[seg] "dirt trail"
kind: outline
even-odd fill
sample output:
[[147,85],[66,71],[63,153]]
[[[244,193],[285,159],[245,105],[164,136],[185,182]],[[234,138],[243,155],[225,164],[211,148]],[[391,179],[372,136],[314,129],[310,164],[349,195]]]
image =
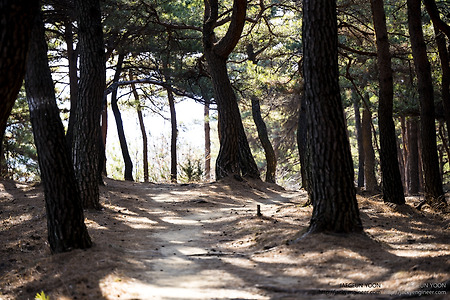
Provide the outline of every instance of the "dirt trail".
[[[0,299],[33,299],[37,292],[43,291],[53,299],[366,299],[371,296],[377,299],[395,299],[421,293],[433,299],[445,299],[446,295],[435,288],[446,288],[450,266],[449,225],[448,214],[440,216],[429,211],[419,212],[410,207],[388,207],[377,197],[358,197],[366,235],[335,236],[331,235],[313,235],[293,243],[307,228],[312,209],[301,205],[307,200],[303,191],[285,191],[276,185],[254,182],[239,182],[232,180],[219,183],[180,185],[131,183],[107,180],[107,186],[102,188],[101,201],[105,209],[100,212],[86,211],[86,223],[94,244],[94,248],[55,255],[50,255],[46,242],[45,213],[41,188],[12,182],[0,182]],[[262,217],[256,217],[256,207],[261,204]],[[420,198],[407,198],[410,205],[417,203]]]
[[[253,218],[256,213],[256,206],[258,202],[243,195],[240,200],[224,197],[214,198],[201,191],[215,186],[178,186],[174,192],[174,186],[170,185],[165,187],[158,187],[161,193],[151,201],[147,201],[148,207],[142,206],[158,218],[157,224],[165,224],[156,232],[148,237],[152,239],[152,249],[158,253],[147,251],[135,252],[135,259],[150,266],[146,272],[137,274],[132,270],[123,274],[128,278],[135,278],[126,282],[125,287],[121,281],[118,285],[126,292],[119,298],[142,299],[154,298],[162,299],[269,299],[267,295],[262,295],[255,285],[249,285],[237,274],[226,269],[231,269],[228,261],[238,258],[241,265],[254,265],[248,255],[225,249],[222,244],[232,241],[226,238],[227,225],[239,218]],[[264,203],[265,211],[274,211],[277,205]],[[290,199],[281,197],[278,199],[270,199],[272,204],[276,200],[280,203],[286,203]],[[299,194],[291,193],[290,198]],[[163,192],[167,188],[168,195]],[[126,250],[133,252],[132,248]],[[153,190],[152,185],[148,189]],[[155,205],[159,208],[155,211]]]

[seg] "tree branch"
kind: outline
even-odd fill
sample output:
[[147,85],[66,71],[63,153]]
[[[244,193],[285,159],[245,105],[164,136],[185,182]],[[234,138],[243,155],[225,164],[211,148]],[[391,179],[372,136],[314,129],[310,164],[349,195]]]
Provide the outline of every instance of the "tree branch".
[[246,16],[247,4],[247,0],[234,0],[233,6],[233,10],[231,18],[231,22],[226,34],[215,46],[215,51],[219,56],[226,57],[231,53],[237,44],[241,36],[244,27]]
[[117,87],[127,85],[136,84],[140,84],[144,83],[157,85],[163,87],[168,90],[172,91],[175,95],[183,97],[187,97],[199,102],[203,101],[202,99],[197,97],[193,94],[178,89],[173,87],[170,83],[162,81],[149,78],[142,78],[144,79],[139,79],[124,81],[113,82],[113,83],[109,85],[105,91],[105,97],[109,94],[113,92]]

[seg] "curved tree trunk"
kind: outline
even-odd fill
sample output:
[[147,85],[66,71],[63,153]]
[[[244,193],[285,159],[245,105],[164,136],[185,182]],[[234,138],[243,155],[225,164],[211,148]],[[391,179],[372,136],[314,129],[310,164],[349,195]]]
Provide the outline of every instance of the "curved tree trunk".
[[2,59],[0,59],[0,154],[3,153],[3,139],[6,128],[7,121],[13,107],[24,78],[27,55],[30,35],[34,18],[38,11],[39,7],[39,1],[35,0],[31,1],[17,0],[0,0],[0,21],[2,25],[0,28],[0,46]]
[[75,4],[78,22],[78,36],[79,40],[78,47],[80,51],[80,76],[76,116],[76,124],[74,131],[73,149],[72,150],[75,168],[75,172],[79,187],[84,208],[102,209],[99,200],[98,173],[99,165],[99,141],[101,133],[100,124],[100,117],[104,94],[106,77],[105,66],[103,34],[103,30],[101,22],[101,15],[100,4],[98,0],[77,0]]
[[416,74],[418,79],[418,86],[420,105],[420,116],[422,147],[422,161],[424,173],[425,185],[425,201],[445,203],[444,190],[443,192],[442,181],[439,170],[439,164],[436,141],[436,132],[433,85],[430,66],[427,55],[425,42],[422,29],[421,14],[421,4],[420,0],[407,0],[408,10],[408,23]]
[[305,90],[306,108],[308,124],[308,139],[310,171],[309,173],[310,189],[309,193],[313,207],[313,211],[308,233],[324,232],[359,232],[363,231],[356,199],[356,191],[354,185],[354,171],[340,94],[338,65],[336,1],[324,1],[304,0],[303,5],[303,41]]
[[[123,123],[118,105],[117,92],[117,85],[111,93],[111,105],[113,113],[115,118],[117,129],[120,145],[125,167],[124,172],[124,179],[128,181],[133,181],[133,164],[129,152],[126,139],[125,133],[123,127]],[[124,54],[120,53],[118,57],[118,61],[116,66],[116,70],[113,81],[115,83],[119,81],[121,72],[122,72],[122,67],[124,58]]]
[[38,157],[42,181],[44,185],[48,235],[48,240],[52,253],[62,252],[77,248],[89,248],[92,244],[84,222],[84,216],[69,149],[65,136],[55,97],[53,83],[47,59],[47,46],[45,40],[44,25],[40,17],[37,17],[31,38],[29,56],[25,81],[26,90],[34,136]]
[[397,143],[393,118],[393,81],[391,63],[391,55],[389,49],[389,42],[387,32],[383,0],[371,0],[372,13],[376,36],[378,73],[380,89],[379,94],[379,106],[378,111],[380,135],[380,155],[382,178],[383,200],[387,202],[398,204],[404,204],[405,200],[398,159],[397,150]]
[[220,147],[219,154],[216,161],[216,180],[229,176],[247,176],[259,179],[259,171],[252,155],[242,122],[236,97],[233,91],[228,75],[226,64],[228,56],[232,52],[240,38],[244,26],[247,6],[247,0],[234,0],[231,21],[227,33],[218,43],[215,39],[214,29],[218,18],[218,0],[212,0],[209,1],[205,0],[205,19],[203,27],[203,40],[204,52],[214,89],[215,99],[218,107],[219,121],[219,133]]
[[276,183],[276,170],[277,162],[275,152],[269,139],[266,125],[261,115],[260,104],[259,99],[255,96],[251,96],[252,110],[252,114],[254,122],[257,128],[258,136],[263,147],[265,155],[267,166],[265,182]]

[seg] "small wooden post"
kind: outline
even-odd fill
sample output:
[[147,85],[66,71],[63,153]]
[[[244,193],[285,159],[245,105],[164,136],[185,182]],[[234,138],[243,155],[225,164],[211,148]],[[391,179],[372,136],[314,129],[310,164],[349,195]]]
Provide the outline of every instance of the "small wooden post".
[[262,216],[260,206],[261,205],[257,205],[257,216],[260,217]]

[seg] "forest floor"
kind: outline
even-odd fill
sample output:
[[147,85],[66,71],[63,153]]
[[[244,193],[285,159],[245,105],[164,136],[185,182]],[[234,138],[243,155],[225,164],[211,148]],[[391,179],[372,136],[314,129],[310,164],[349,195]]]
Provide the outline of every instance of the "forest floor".
[[[101,188],[101,201],[104,211],[85,211],[86,224],[94,243],[93,248],[54,255],[50,254],[46,236],[46,220],[42,187],[8,181],[0,181],[0,299],[33,299],[36,294],[42,291],[52,299],[393,299],[414,298],[420,296],[432,299],[449,299],[450,241],[450,214],[436,214],[425,207],[421,212],[412,207],[421,201],[419,197],[407,198],[407,206],[386,206],[379,196],[357,196],[366,235],[334,235],[318,234],[304,236],[313,208],[303,206],[307,199],[304,191],[287,191],[276,185],[246,181],[240,182],[231,179],[215,183],[182,185],[121,182],[107,179],[106,186]],[[256,216],[256,206],[260,204],[262,217]]]

